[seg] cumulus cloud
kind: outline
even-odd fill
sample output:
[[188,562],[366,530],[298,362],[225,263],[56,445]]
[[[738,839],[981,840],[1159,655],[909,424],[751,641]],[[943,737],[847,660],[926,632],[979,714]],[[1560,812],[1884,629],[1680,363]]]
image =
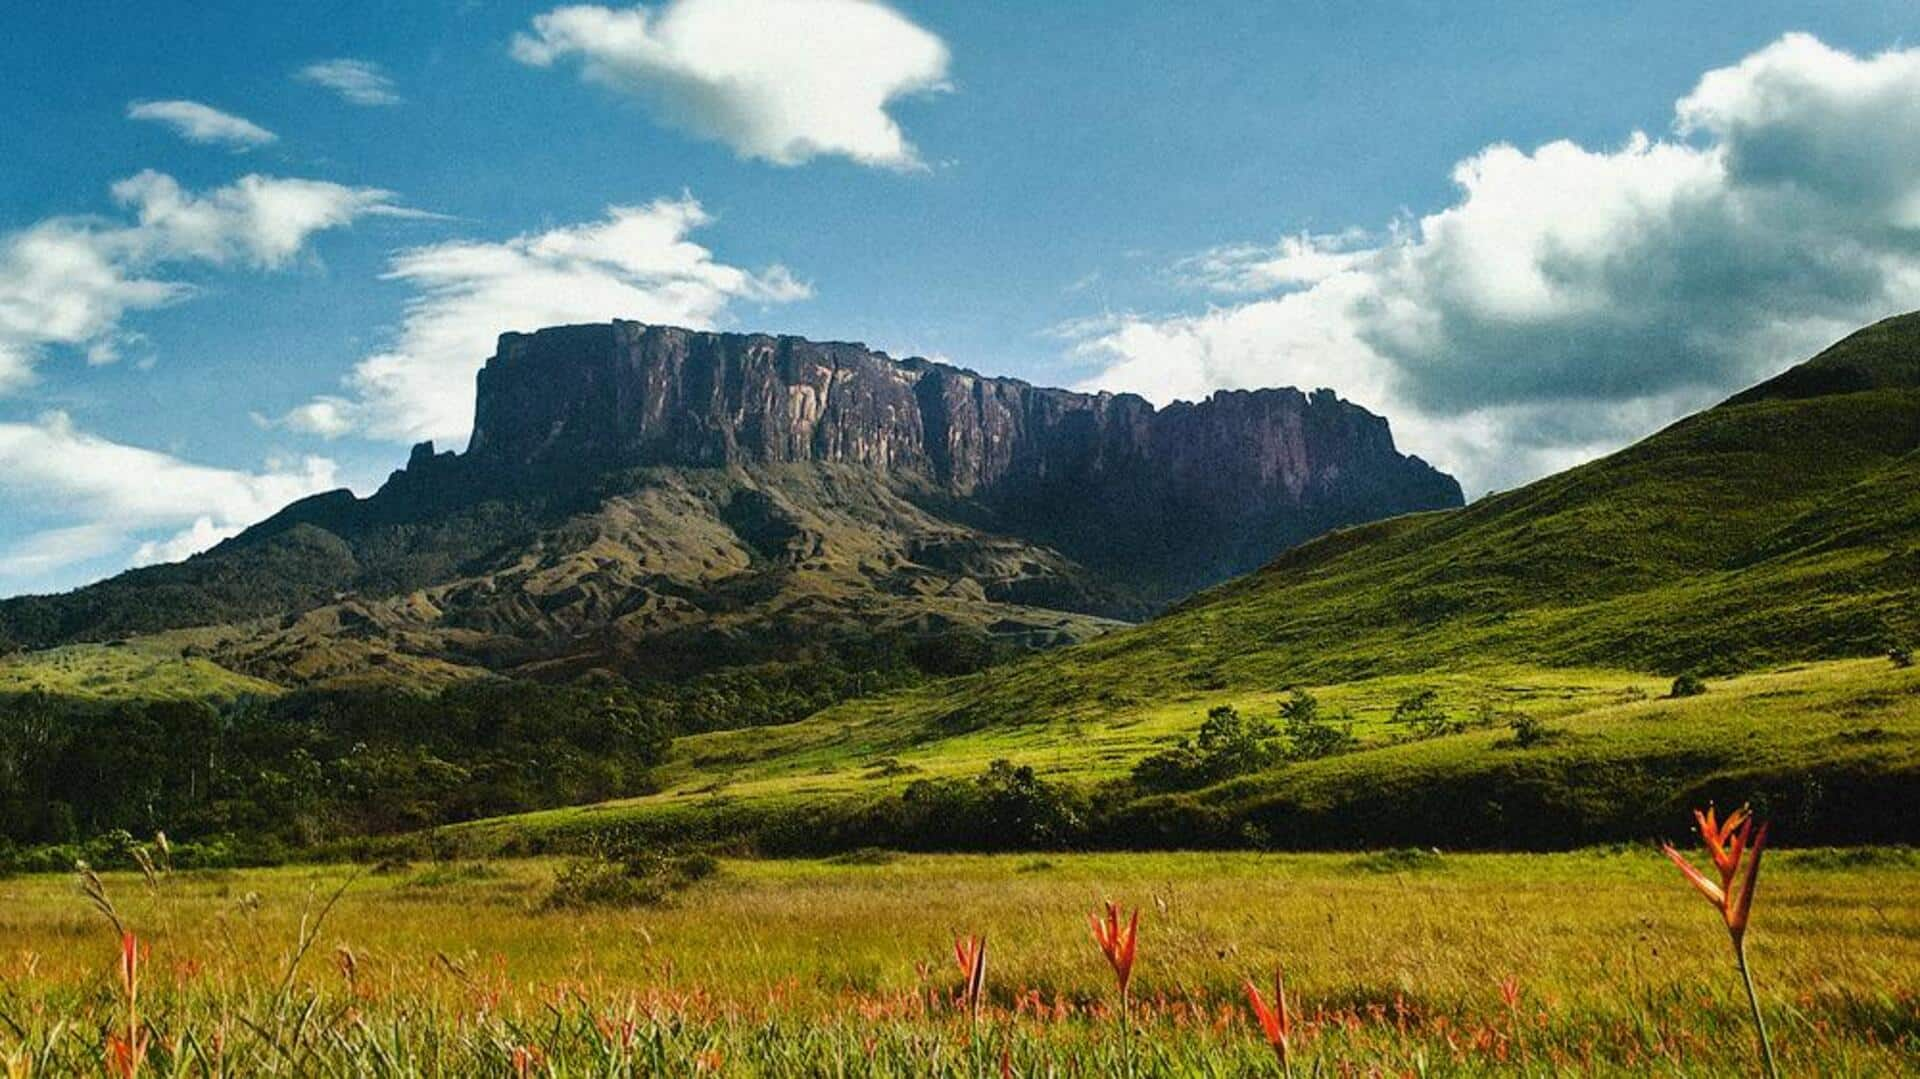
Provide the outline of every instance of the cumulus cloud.
[[900,169],[919,166],[918,153],[886,109],[897,97],[946,88],[949,52],[940,38],[875,0],[672,0],[661,7],[620,9],[589,5],[561,7],[534,18],[532,31],[515,36],[511,53],[522,63],[542,67],[577,58],[585,79],[639,96],[664,122],[731,147],[738,155],[790,166],[824,155],[841,155],[864,164]]
[[686,238],[690,232],[711,220],[696,200],[686,197],[610,208],[606,220],[519,236],[502,242],[448,242],[403,251],[394,257],[385,276],[416,288],[392,347],[362,359],[346,379],[347,395],[319,397],[278,421],[295,429],[332,438],[354,429],[376,438],[463,442],[470,432],[475,374],[491,353],[500,332],[624,318],[701,328],[713,325],[735,301],[778,303],[805,298],[811,291],[779,265],[754,273],[715,261],[710,251]]
[[338,58],[311,63],[294,74],[296,80],[326,88],[351,104],[366,107],[394,106],[402,102],[392,79],[376,64],[370,61],[348,58]]
[[185,100],[165,100],[161,101],[138,101],[128,104],[127,115],[129,119],[162,123],[190,142],[224,145],[240,151],[277,141],[274,133],[243,118],[195,101]]
[[1614,148],[1594,150],[1561,140],[1530,150],[1494,145],[1455,166],[1458,200],[1433,214],[1390,224],[1377,238],[1300,236],[1268,248],[1242,246],[1206,253],[1182,264],[1186,275],[1234,298],[1204,313],[1165,318],[1133,317],[1081,335],[1075,351],[1105,365],[1088,384],[1165,398],[1199,396],[1212,389],[1286,383],[1333,386],[1389,415],[1404,444],[1457,472],[1472,491],[1518,483],[1617,447],[1817,349],[1857,325],[1920,302],[1920,49],[1861,58],[1796,33],[1706,77],[1676,105],[1673,134],[1659,139],[1636,133]]
[[35,363],[46,346],[66,346],[83,350],[91,362],[111,362],[131,335],[120,328],[128,312],[153,309],[185,299],[195,291],[190,284],[157,276],[162,267],[194,264],[275,270],[300,254],[313,234],[346,225],[363,215],[408,213],[393,204],[390,192],[319,181],[248,175],[229,185],[198,194],[184,189],[172,177],[148,170],[112,185],[113,198],[135,218],[132,223],[89,217],[55,217],[0,236],[0,396],[29,384]]
[[0,497],[62,523],[28,536],[0,553],[0,590],[11,591],[69,565],[116,554],[135,564],[186,557],[270,515],[290,501],[337,486],[335,463],[321,456],[271,465],[258,473],[196,465],[163,453],[110,441],[77,429],[68,415],[51,411],[31,423],[0,423]]

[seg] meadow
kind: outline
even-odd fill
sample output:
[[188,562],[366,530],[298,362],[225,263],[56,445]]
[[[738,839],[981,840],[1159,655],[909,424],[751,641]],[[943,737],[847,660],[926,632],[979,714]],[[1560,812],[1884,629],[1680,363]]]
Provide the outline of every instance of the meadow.
[[[1246,999],[1245,978],[1270,991],[1275,965],[1286,969],[1294,1075],[1432,1075],[1589,1073],[1756,1074],[1760,1060],[1720,919],[1653,848],[1628,846],[1566,853],[892,855],[872,851],[825,860],[733,860],[658,906],[553,909],[547,901],[560,863],[546,859],[167,872],[106,874],[99,891],[137,942],[133,1027],[117,929],[71,874],[0,879],[0,1059],[10,1076],[122,1073],[136,1043],[140,1075],[1228,1075],[1278,1074]],[[1755,902],[1749,950],[1783,1074],[1897,1075],[1920,1051],[1920,855],[1901,848],[1769,852]],[[1089,934],[1088,917],[1105,899],[1141,913],[1127,1027],[1121,1025],[1113,971]],[[978,1015],[967,1008],[954,942],[978,933],[988,941]]]
[[[1360,848],[1411,845],[1549,850],[1677,833],[1693,805],[1753,803],[1786,824],[1799,844],[1907,842],[1919,827],[1909,792],[1920,771],[1920,670],[1875,658],[1789,664],[1710,681],[1704,694],[1675,698],[1670,679],[1631,671],[1496,664],[1305,686],[1273,680],[1257,688],[1194,688],[1138,701],[1104,701],[1091,694],[1059,709],[1037,704],[1018,719],[954,734],[938,729],[928,713],[965,692],[948,681],[839,705],[794,723],[676,738],[653,794],[458,824],[440,834],[470,850],[526,851],[570,847],[608,832],[658,842],[749,842],[762,851],[817,854],[864,844],[911,845],[918,837],[875,829],[863,816],[898,800],[919,779],[966,781],[1000,758],[1029,767],[1044,781],[1082,791],[1120,780],[1146,755],[1192,734],[1211,708],[1230,706],[1251,717],[1272,718],[1293,690],[1306,688],[1354,739],[1353,749],[1322,759],[1293,762],[1195,791],[1143,798],[1090,824],[1077,843],[1136,847]],[[1393,718],[1398,705],[1424,692],[1450,727],[1427,737]],[[1518,745],[1512,724],[1535,722],[1538,741]]]

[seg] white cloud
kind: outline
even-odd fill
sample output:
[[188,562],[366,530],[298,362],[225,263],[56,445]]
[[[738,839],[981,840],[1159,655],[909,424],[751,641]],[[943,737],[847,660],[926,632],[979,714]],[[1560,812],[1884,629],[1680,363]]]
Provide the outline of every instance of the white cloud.
[[1088,385],[1169,397],[1198,397],[1214,388],[1277,384],[1330,385],[1389,416],[1403,445],[1458,473],[1470,491],[1510,485],[1610,450],[1813,351],[1853,327],[1920,302],[1920,49],[1859,58],[1792,34],[1727,69],[1711,72],[1676,106],[1674,139],[1634,135],[1616,149],[1590,150],[1562,140],[1528,151],[1492,145],[1455,167],[1458,201],[1426,217],[1392,223],[1378,240],[1300,236],[1274,248],[1232,247],[1187,260],[1179,271],[1219,290],[1259,295],[1198,314],[1159,318],[1132,316],[1082,335],[1074,351],[1107,365]]
[[805,298],[811,291],[778,264],[756,274],[715,261],[709,250],[688,240],[687,234],[711,220],[696,200],[662,199],[644,206],[611,208],[605,221],[562,227],[501,242],[449,242],[404,251],[395,256],[386,275],[416,288],[393,346],[360,361],[346,380],[349,396],[321,396],[280,419],[285,426],[333,438],[354,428],[377,438],[461,443],[470,434],[475,376],[503,331],[625,318],[699,328],[712,326],[734,301],[777,303]]
[[1279,289],[1309,286],[1362,264],[1374,245],[1363,231],[1352,230],[1338,235],[1302,234],[1286,237],[1274,245],[1239,244],[1216,248],[1175,263],[1175,274],[1188,283],[1227,293],[1263,293]]
[[149,169],[113,185],[112,192],[117,201],[137,212],[139,223],[136,237],[150,259],[168,261],[198,260],[216,264],[238,262],[264,269],[279,268],[300,251],[311,234],[349,224],[358,217],[371,214],[404,213],[392,204],[393,193],[373,188],[355,188],[329,182],[250,175],[200,196],[186,191],[171,177]]
[[40,578],[61,567],[124,551],[133,564],[186,557],[272,514],[293,500],[336,487],[336,465],[324,457],[307,457],[295,463],[272,463],[261,473],[195,465],[166,454],[110,441],[77,429],[65,413],[50,412],[31,423],[0,423],[0,496],[13,505],[32,506],[41,515],[70,522],[28,536],[0,554],[0,588]]
[[[294,430],[330,439],[341,437],[354,431],[354,403],[344,398],[329,395],[319,397],[286,413],[278,423]],[[264,425],[272,426],[270,421]]]
[[244,531],[245,525],[216,526],[212,517],[202,516],[195,519],[186,529],[166,538],[145,541],[139,544],[131,559],[131,565],[135,567],[180,561],[209,548]]
[[402,102],[392,79],[383,72],[379,65],[369,61],[347,58],[338,58],[312,63],[294,74],[297,80],[327,88],[351,104],[368,107],[393,106]]
[[114,529],[97,523],[49,529],[31,534],[0,551],[0,592],[11,594],[56,574],[67,567],[107,556],[125,547],[125,535]]
[[127,313],[158,308],[191,296],[192,285],[155,276],[166,265],[239,265],[263,270],[281,267],[300,254],[313,234],[346,225],[363,215],[402,213],[388,192],[318,181],[247,175],[229,185],[201,193],[188,192],[169,176],[148,170],[113,185],[113,198],[136,216],[132,225],[91,217],[55,217],[0,236],[0,395],[18,390],[32,381],[34,363],[47,345],[81,348],[92,363],[113,362],[121,345],[136,338],[119,327]]
[[249,149],[276,141],[277,137],[274,133],[245,119],[201,103],[188,100],[165,100],[161,101],[137,101],[129,104],[126,115],[131,119],[162,123],[186,139],[196,143],[225,145],[238,150]]
[[663,121],[696,135],[724,143],[741,156],[791,166],[821,155],[842,155],[860,163],[893,168],[917,168],[919,155],[886,109],[897,97],[947,88],[948,50],[940,38],[875,0],[673,0],[657,8],[616,9],[590,5],[560,7],[534,18],[532,32],[515,36],[511,53],[523,63],[543,67],[577,56],[586,79],[640,96]]

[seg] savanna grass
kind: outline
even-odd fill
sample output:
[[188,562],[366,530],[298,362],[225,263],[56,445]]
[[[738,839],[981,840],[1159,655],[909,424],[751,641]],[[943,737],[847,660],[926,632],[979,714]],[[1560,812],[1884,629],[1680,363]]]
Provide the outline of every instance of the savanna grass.
[[[139,1075],[1107,1075],[1271,1075],[1279,1062],[1243,988],[1284,962],[1294,1074],[1477,1074],[1491,1071],[1740,1074],[1754,1069],[1748,1010],[1726,957],[1726,939],[1654,850],[1554,855],[1443,855],[1409,871],[1381,872],[1340,856],[1058,855],[1034,872],[1019,857],[919,856],[881,865],[738,861],[659,908],[544,910],[554,862],[496,862],[493,875],[359,875],[346,868],[107,875],[103,886],[115,913],[142,944],[137,1031],[147,1039]],[[1749,946],[1767,974],[1761,995],[1784,1074],[1898,1074],[1920,1049],[1920,876],[1911,859],[1786,853],[1769,856],[1767,895],[1754,913]],[[31,1075],[101,1074],[128,1028],[119,937],[66,877],[38,876],[0,881],[0,1059]],[[1089,940],[1085,913],[1107,896],[1142,911],[1127,997],[1131,1038],[1121,1039],[1114,969]],[[985,931],[992,936],[994,964],[979,986],[977,1023],[951,953],[956,935]]]

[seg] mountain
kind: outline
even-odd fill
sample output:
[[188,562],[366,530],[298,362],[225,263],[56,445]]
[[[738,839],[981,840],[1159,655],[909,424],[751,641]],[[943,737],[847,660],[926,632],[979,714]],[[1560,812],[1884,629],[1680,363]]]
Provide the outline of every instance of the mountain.
[[1078,692],[1152,697],[1200,684],[1234,685],[1340,681],[1497,661],[1553,667],[1589,666],[1666,673],[1732,673],[1792,661],[1873,654],[1920,636],[1920,312],[1864,328],[1796,367],[1609,456],[1449,512],[1408,515],[1333,532],[1286,551],[1256,572],[1195,596],[1148,624],[996,675],[982,699]]
[[[994,759],[1008,759],[1067,789],[1123,780],[1149,754],[1190,752],[1201,724],[1217,708],[1274,724],[1308,692],[1337,751],[1186,790],[1108,788],[1075,842],[1187,846],[1269,840],[1284,846],[1564,846],[1666,834],[1694,805],[1751,801],[1777,819],[1788,842],[1913,842],[1920,829],[1911,794],[1920,777],[1920,670],[1888,658],[1920,641],[1920,313],[1871,325],[1785,373],[1609,456],[1459,509],[1406,515],[1335,531],[1285,551],[1257,571],[1193,596],[1151,621],[976,674],[839,705],[785,726],[681,738],[658,795],[478,827],[486,841],[556,840],[584,828],[749,839],[769,849],[808,850],[863,843],[942,843],[918,829],[913,779],[973,782]],[[1683,672],[1706,681],[1698,697],[1670,691]]]
[[601,667],[649,677],[813,655],[870,656],[906,642],[1034,648],[1087,639],[1330,528],[1462,502],[1457,482],[1395,448],[1385,420],[1324,390],[1232,392],[1157,409],[1140,397],[1047,389],[917,359],[898,361],[860,345],[753,334],[718,334],[621,321],[505,335],[478,377],[474,432],[463,454],[421,445],[371,498],[340,490],[304,499],[235,538],[181,564],[144,568],[68,594],[0,602],[0,635],[32,648],[173,632],[225,668],[290,685],[373,677],[433,683],[488,670],[557,677]]

